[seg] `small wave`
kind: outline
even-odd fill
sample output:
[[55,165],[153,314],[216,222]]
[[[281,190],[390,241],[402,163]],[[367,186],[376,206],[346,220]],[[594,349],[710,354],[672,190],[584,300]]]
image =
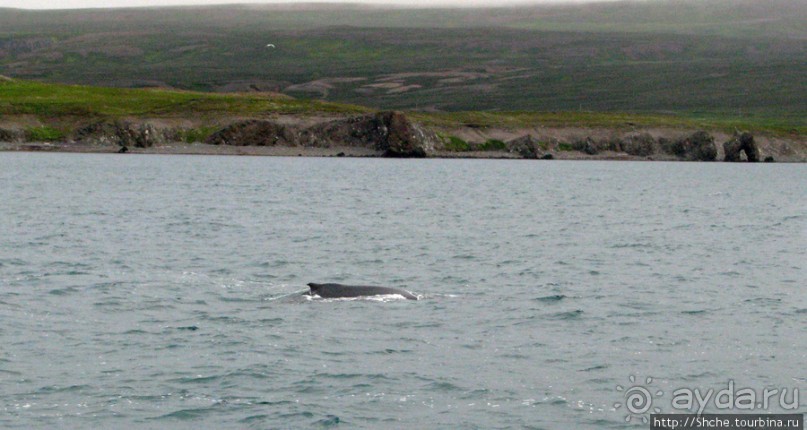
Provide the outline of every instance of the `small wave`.
[[263,414],[259,414],[261,415],[255,415],[249,416],[238,421],[240,423],[247,424],[251,423],[269,421],[271,417],[269,415]]
[[87,385],[73,385],[64,387],[58,386],[50,386],[42,387],[36,392],[37,394],[64,393],[76,392],[89,389],[91,387]]
[[545,398],[545,403],[547,403],[551,405],[563,405],[568,404],[568,402],[566,398],[561,396],[553,396],[555,397]]
[[215,411],[215,409],[210,407],[201,408],[187,409],[176,411],[163,415],[151,419],[158,420],[168,419],[177,420],[192,420],[200,418],[205,416]]
[[609,246],[609,248],[614,249],[633,248],[637,249],[652,248],[653,246],[652,244],[644,243],[620,243]]
[[317,373],[315,376],[316,379],[321,378],[334,379],[341,380],[364,379],[375,381],[394,381],[395,379],[383,374],[378,373],[374,374],[348,373]]
[[317,421],[315,424],[324,427],[330,427],[338,425],[340,422],[340,418],[337,416],[333,415],[329,415],[324,418]]
[[222,302],[229,303],[242,303],[259,302],[263,300],[259,299],[248,298],[238,297],[219,297],[218,300]]
[[794,312],[797,314],[803,314],[807,313],[807,308],[801,308],[803,309],[798,309]]
[[63,296],[78,292],[79,292],[79,289],[75,287],[67,287],[63,288],[59,288],[55,289],[49,291],[48,294],[53,295],[59,296]]
[[276,318],[266,318],[258,320],[259,323],[263,325],[276,325],[280,324],[284,322],[283,318],[278,317]]
[[305,289],[303,290],[299,290],[291,293],[285,294],[278,296],[274,296],[262,299],[264,301],[275,301],[287,299],[297,299],[300,297],[311,297],[306,294],[310,289]]
[[13,258],[9,259],[0,259],[0,267],[7,266],[5,265],[16,266],[26,266],[28,263],[25,261],[18,258]]
[[707,371],[699,373],[695,374],[695,373],[687,375],[683,377],[684,382],[695,381],[702,381],[706,378],[713,378],[719,376],[714,372]]
[[781,303],[782,299],[767,298],[763,297],[759,297],[757,298],[747,299],[743,302],[749,303],[770,304],[776,304]]
[[385,354],[383,355],[391,354],[410,353],[413,351],[410,349],[399,349],[401,350],[388,348],[383,350],[370,352],[369,354]]
[[683,314],[692,315],[697,315],[704,314],[708,312],[707,310],[686,310],[688,311],[684,311],[680,312]]
[[601,370],[609,368],[610,367],[606,364],[602,364],[604,365],[599,365],[595,366],[580,370],[580,371],[585,372],[589,372],[597,370]]
[[170,379],[169,382],[174,382],[182,384],[189,384],[206,383],[215,381],[221,378],[221,375],[203,376],[199,375],[194,377],[186,377]]
[[301,411],[303,412],[296,412],[281,414],[276,417],[280,419],[280,420],[285,421],[291,421],[291,419],[299,417],[308,418],[313,418],[314,414],[310,412],[306,411]]
[[278,401],[260,401],[252,402],[256,405],[269,406],[286,406],[294,404],[294,402],[289,400],[280,400]]
[[433,382],[429,384],[427,390],[430,392],[449,392],[464,391],[462,388],[450,382],[441,381],[439,382]]
[[558,313],[551,316],[555,319],[564,320],[578,319],[584,312],[583,310],[578,309],[576,310]]
[[532,300],[543,302],[558,302],[567,298],[567,296],[562,294],[555,294],[557,295],[552,295],[540,297],[534,299]]

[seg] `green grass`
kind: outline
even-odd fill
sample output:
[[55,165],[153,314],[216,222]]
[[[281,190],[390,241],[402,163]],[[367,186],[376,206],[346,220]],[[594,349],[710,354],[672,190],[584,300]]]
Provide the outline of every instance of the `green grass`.
[[444,146],[446,150],[456,152],[466,152],[471,150],[470,144],[464,140],[458,137],[454,136],[450,136],[446,139],[444,139]]
[[294,114],[336,113],[355,113],[368,112],[366,108],[355,106],[317,101],[294,99],[284,96],[228,94],[219,94],[157,89],[129,89],[51,84],[27,81],[0,81],[0,114],[31,114],[42,118],[71,116],[94,117],[154,116],[159,117],[213,116],[222,114],[237,115],[261,115],[267,113]]
[[496,139],[489,139],[481,145],[478,145],[476,149],[482,151],[502,151],[507,150],[507,145],[503,141]]
[[50,142],[57,141],[64,138],[67,134],[65,132],[49,126],[42,126],[40,127],[30,127],[25,129],[26,140],[34,142]]
[[477,128],[501,128],[510,129],[544,127],[568,127],[607,128],[621,130],[629,130],[639,127],[648,127],[694,129],[717,130],[731,133],[735,130],[750,130],[774,135],[803,136],[807,135],[807,120],[784,117],[751,116],[745,117],[735,117],[728,115],[713,114],[661,115],[609,112],[540,112],[518,111],[516,112],[460,112],[432,113],[410,112],[412,118],[427,125],[442,128],[452,128],[466,126]]
[[203,127],[186,129],[181,131],[180,139],[186,143],[194,143],[203,142],[211,135],[219,129],[218,127],[208,126]]
[[[218,118],[271,116],[277,114],[314,115],[350,115],[371,112],[372,109],[359,106],[307,100],[293,99],[287,96],[251,94],[219,94],[159,89],[125,89],[42,83],[29,81],[0,79],[0,115],[34,115],[45,123],[58,123],[60,119],[69,118],[88,119],[125,117],[199,119],[212,122]],[[490,128],[575,127],[627,130],[643,127],[655,127],[733,131],[737,129],[773,135],[807,136],[807,127],[803,118],[799,122],[788,118],[750,117],[735,117],[712,114],[694,115],[660,115],[596,112],[455,112],[431,113],[408,111],[407,115],[414,120],[438,129],[469,127],[480,129]],[[448,150],[461,152],[474,150],[497,151],[506,149],[505,143],[494,138],[476,146],[456,136],[444,135],[443,139]],[[49,141],[61,139],[65,135],[59,128],[42,127],[28,129],[27,134],[35,140]],[[186,143],[202,141],[216,130],[212,125],[184,130],[182,138]]]

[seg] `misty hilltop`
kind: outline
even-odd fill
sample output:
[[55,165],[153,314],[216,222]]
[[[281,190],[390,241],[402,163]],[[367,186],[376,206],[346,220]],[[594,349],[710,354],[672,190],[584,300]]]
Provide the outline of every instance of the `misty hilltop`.
[[807,7],[802,1],[689,1],[685,0],[529,6],[476,9],[431,8],[427,9],[348,5],[265,5],[52,11],[0,10],[0,74],[22,79],[122,87],[159,87],[220,92],[277,92],[299,97],[360,104],[377,108],[441,111],[474,110],[502,110],[650,112],[790,118],[797,123],[805,117],[807,37]]

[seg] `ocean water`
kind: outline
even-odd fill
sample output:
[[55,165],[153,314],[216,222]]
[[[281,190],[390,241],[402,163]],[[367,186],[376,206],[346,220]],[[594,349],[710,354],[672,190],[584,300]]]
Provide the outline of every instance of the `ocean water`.
[[[673,390],[736,387],[802,390],[799,411],[807,404],[807,165],[762,164],[369,159],[102,155],[0,153],[0,428],[345,429],[644,429],[646,415],[627,411],[627,390],[646,386],[653,409],[670,412]],[[392,298],[340,300],[301,296],[309,281],[401,286],[422,296],[417,302]],[[764,411],[789,410],[775,405]]]

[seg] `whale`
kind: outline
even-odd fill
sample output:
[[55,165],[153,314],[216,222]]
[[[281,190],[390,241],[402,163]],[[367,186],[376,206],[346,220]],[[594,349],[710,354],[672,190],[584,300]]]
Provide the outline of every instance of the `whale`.
[[382,295],[399,295],[411,300],[418,300],[417,296],[410,292],[402,289],[389,287],[375,286],[365,286],[347,285],[335,283],[307,283],[311,290],[308,294],[312,296],[316,295],[323,298],[347,298],[362,297]]

